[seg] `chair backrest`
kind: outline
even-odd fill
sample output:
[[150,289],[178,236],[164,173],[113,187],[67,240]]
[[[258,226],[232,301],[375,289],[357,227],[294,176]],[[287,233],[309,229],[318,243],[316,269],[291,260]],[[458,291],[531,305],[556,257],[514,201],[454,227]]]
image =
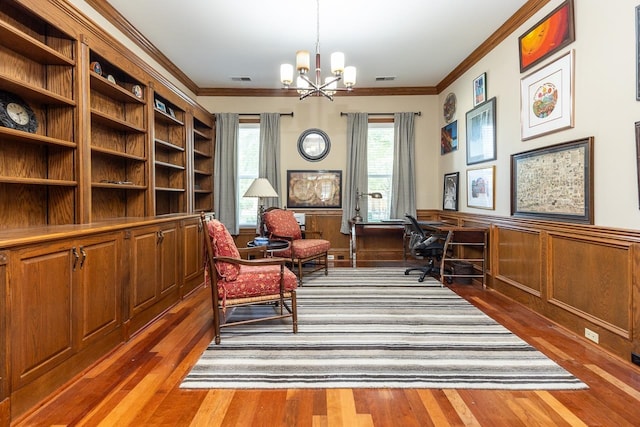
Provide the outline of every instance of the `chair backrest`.
[[273,235],[281,237],[288,237],[294,240],[301,239],[302,237],[302,231],[294,215],[294,211],[279,209],[273,209],[265,212],[264,215],[264,220],[265,226],[269,235]]
[[409,220],[411,227],[411,231],[423,237],[426,237],[426,232],[425,234],[424,230],[415,217],[411,216],[413,215],[406,214],[405,217]]
[[205,247],[207,252],[208,262],[214,263],[218,276],[227,281],[232,281],[236,279],[240,270],[238,265],[220,261],[214,261],[213,257],[229,257],[239,259],[240,254],[232,237],[225,226],[220,221],[213,219],[208,221],[204,218],[203,222],[207,231],[205,238]]

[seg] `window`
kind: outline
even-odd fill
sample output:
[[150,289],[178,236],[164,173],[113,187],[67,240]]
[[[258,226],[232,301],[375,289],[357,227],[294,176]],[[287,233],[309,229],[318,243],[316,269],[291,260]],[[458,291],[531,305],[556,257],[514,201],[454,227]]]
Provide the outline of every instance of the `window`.
[[238,172],[237,199],[239,203],[239,227],[255,227],[257,223],[258,199],[251,197],[243,198],[244,194],[253,181],[259,174],[259,149],[260,127],[259,123],[240,123],[239,128],[237,166]]
[[394,122],[387,123],[369,123],[368,128],[367,154],[368,188],[368,193],[379,192],[382,194],[382,198],[378,199],[368,198],[368,214],[367,221],[378,221],[390,219],[390,209],[392,176],[393,170],[394,146]]

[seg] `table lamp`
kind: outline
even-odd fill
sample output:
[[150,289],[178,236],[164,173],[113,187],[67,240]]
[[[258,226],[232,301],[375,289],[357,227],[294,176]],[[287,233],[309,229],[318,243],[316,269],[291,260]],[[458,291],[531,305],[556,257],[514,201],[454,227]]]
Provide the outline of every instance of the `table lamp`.
[[256,178],[252,183],[243,196],[244,197],[257,197],[258,199],[259,209],[258,213],[260,233],[260,237],[264,237],[264,223],[263,218],[264,210],[264,206],[262,203],[262,198],[275,197],[279,196],[270,183],[267,178]]
[[357,222],[362,222],[363,220],[362,216],[360,214],[360,208],[359,201],[361,197],[365,196],[369,196],[372,198],[377,199],[381,199],[383,195],[379,192],[365,193],[361,193],[357,188],[356,193],[356,198],[355,215],[352,219],[352,221]]

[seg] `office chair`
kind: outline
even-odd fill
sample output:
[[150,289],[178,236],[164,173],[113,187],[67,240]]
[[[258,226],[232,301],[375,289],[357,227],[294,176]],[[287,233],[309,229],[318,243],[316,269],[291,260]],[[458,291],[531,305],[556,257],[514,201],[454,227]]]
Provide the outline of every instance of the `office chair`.
[[439,265],[444,251],[444,239],[446,235],[435,233],[428,235],[420,225],[416,218],[408,214],[404,216],[409,220],[411,232],[409,246],[411,253],[414,257],[421,257],[429,260],[426,265],[419,267],[413,267],[405,269],[405,275],[407,275],[412,271],[421,271],[422,273],[417,281],[423,282],[426,276],[432,274],[439,274],[440,269]]

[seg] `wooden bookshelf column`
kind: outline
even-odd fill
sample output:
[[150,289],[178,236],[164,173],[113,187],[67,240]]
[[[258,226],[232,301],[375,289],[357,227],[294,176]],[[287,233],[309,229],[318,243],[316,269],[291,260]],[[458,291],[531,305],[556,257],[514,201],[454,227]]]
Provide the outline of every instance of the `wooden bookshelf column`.
[[76,40],[15,3],[3,1],[0,6],[0,90],[5,100],[9,97],[32,111],[35,120],[33,132],[4,126],[0,130],[0,228],[12,228],[45,225],[73,224],[77,215],[77,197],[78,185],[76,127],[76,70],[77,44]]
[[146,106],[147,87],[95,52],[91,51],[90,57],[91,165],[91,220],[125,217],[140,217],[150,215],[147,208],[148,174],[148,154]]

